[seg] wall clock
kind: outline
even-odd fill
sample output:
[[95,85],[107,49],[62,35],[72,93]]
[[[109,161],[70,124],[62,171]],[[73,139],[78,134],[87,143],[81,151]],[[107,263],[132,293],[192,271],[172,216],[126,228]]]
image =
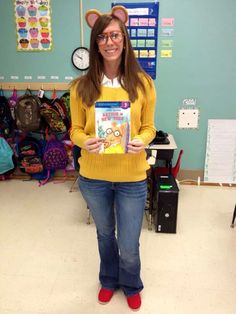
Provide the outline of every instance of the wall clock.
[[73,65],[78,69],[82,71],[84,71],[88,69],[89,67],[89,51],[87,48],[83,47],[77,47],[72,53],[71,60]]

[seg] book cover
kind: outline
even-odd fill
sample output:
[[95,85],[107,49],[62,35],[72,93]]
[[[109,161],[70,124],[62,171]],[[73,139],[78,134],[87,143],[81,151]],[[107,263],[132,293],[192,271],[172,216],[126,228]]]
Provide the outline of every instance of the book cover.
[[127,147],[130,137],[130,101],[118,101],[114,102],[110,101],[104,102],[95,102],[96,127],[96,136],[103,139],[102,147],[101,148],[100,153],[110,154],[123,153],[127,153]]

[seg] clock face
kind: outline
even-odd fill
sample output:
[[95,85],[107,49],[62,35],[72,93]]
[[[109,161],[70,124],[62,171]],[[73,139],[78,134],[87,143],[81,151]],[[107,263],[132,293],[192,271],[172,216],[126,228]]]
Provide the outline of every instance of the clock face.
[[84,71],[88,69],[89,67],[89,51],[87,48],[83,47],[79,47],[74,50],[71,57],[73,65],[78,69]]

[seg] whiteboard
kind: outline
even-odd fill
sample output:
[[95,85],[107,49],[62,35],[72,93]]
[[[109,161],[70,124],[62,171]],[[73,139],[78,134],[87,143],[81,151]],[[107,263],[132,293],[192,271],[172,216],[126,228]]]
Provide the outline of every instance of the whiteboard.
[[219,183],[236,183],[236,119],[209,119],[208,122],[207,143],[206,146],[205,167],[204,172],[204,181],[208,182]]

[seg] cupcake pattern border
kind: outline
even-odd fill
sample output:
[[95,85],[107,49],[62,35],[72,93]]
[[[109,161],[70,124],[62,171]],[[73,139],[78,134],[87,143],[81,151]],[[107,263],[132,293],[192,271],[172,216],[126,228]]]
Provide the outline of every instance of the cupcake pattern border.
[[52,46],[51,16],[51,9],[50,0],[14,0],[14,4],[16,25],[17,49],[19,51],[46,51],[51,50]]

